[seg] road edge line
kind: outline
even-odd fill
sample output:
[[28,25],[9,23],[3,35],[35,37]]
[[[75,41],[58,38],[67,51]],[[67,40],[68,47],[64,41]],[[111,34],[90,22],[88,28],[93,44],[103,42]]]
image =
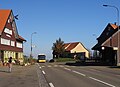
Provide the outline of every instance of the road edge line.
[[113,85],[103,81],[92,77],[88,77],[91,79],[99,82],[112,87],[117,87]]

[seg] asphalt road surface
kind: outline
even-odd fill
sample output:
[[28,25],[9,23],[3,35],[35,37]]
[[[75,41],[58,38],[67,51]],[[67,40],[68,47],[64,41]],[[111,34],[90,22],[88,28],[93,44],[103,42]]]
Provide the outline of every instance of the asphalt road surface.
[[106,66],[69,66],[62,63],[39,63],[38,65],[38,69],[40,69],[45,78],[47,83],[48,83],[50,87],[120,87],[120,68],[109,68]]

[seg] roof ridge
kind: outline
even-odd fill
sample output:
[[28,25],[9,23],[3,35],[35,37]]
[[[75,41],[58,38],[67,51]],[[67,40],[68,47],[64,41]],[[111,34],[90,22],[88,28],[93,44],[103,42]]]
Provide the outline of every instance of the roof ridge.
[[80,42],[71,42],[73,43],[69,43],[66,48],[66,51],[69,51],[75,48]]
[[118,25],[110,23],[110,24],[115,30],[118,26]]
[[77,43],[82,43],[80,42],[71,42],[67,43],[64,44],[66,44]]

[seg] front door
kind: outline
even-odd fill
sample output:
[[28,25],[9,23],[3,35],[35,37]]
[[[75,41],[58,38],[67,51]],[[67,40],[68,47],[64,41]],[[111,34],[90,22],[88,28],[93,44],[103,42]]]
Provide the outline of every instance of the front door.
[[17,52],[15,57],[18,61],[18,54]]
[[0,58],[3,63],[4,61],[4,51],[1,50],[0,53]]

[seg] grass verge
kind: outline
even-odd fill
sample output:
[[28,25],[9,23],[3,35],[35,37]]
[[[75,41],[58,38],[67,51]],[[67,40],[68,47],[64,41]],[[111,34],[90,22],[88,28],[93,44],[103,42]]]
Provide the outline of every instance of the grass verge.
[[72,58],[59,58],[54,60],[56,60],[56,62],[65,62],[72,61],[76,61]]

